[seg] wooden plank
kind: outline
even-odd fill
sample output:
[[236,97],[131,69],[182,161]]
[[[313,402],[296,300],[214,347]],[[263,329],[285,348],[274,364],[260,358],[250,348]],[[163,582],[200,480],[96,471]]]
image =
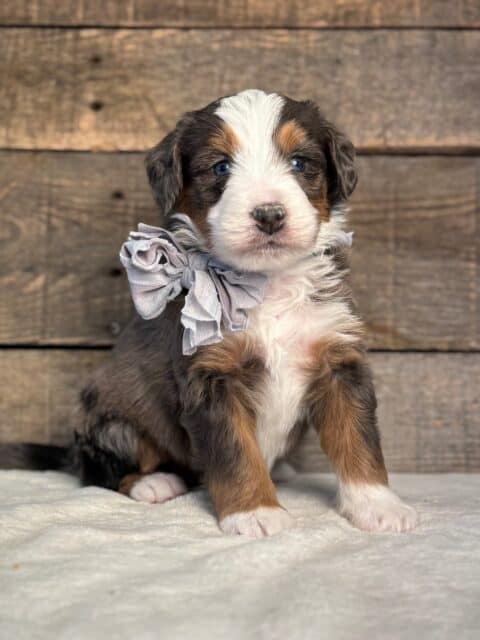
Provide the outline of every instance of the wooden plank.
[[480,160],[472,158],[400,158],[364,157],[359,162],[360,177],[359,186],[352,200],[352,224],[355,234],[352,256],[352,284],[372,338],[371,346],[392,349],[480,349],[479,302],[480,298],[479,239],[477,230],[480,221],[479,198],[479,180]]
[[105,0],[100,3],[96,0],[61,0],[43,0],[37,3],[30,0],[4,0],[0,6],[0,24],[67,25],[190,27],[371,27],[457,27],[470,28],[480,25],[480,6],[475,0],[392,0],[344,0],[338,3],[327,0],[284,0],[273,2],[266,0],[232,0],[225,2],[213,0],[161,0]]
[[[374,371],[379,402],[379,420],[383,437],[384,451],[390,471],[442,472],[480,471],[480,398],[478,394],[478,382],[480,378],[480,354],[423,354],[373,353],[370,357]],[[0,401],[0,441],[19,441],[28,439],[39,442],[65,443],[70,436],[69,417],[82,383],[90,371],[107,357],[106,352],[78,350],[0,350],[0,383],[2,390]],[[313,434],[294,461],[303,470],[326,470],[328,465]]]
[[0,228],[0,286],[2,303],[0,313],[0,343],[30,344],[110,344],[131,313],[128,289],[118,257],[118,251],[128,232],[141,220],[156,222],[156,214],[143,169],[142,155],[118,155],[10,153],[1,152],[0,157],[0,189],[2,224]]
[[[142,154],[41,153],[0,151],[0,194],[2,223],[0,230],[0,344],[110,345],[132,313],[128,289],[116,255],[122,242],[139,221],[159,224],[145,176]],[[384,349],[418,349],[467,350],[480,348],[479,302],[480,297],[478,184],[479,159],[471,157],[365,157],[359,158],[360,181],[352,202],[351,226],[355,230],[352,277],[354,290],[371,336],[369,345]]]
[[84,380],[88,378],[89,373],[105,359],[107,352],[95,350],[59,350],[55,349],[37,350],[0,350],[0,382],[3,386],[0,398],[0,441],[28,441],[65,443],[71,435],[70,417]]
[[10,114],[0,132],[0,146],[10,148],[109,150],[140,150],[151,146],[172,127],[181,112],[202,106],[214,98],[254,86],[300,98],[315,98],[328,116],[347,131],[361,150],[421,150],[474,151],[480,149],[479,70],[480,31],[392,31],[240,30],[171,30],[3,29],[0,39],[0,111]]

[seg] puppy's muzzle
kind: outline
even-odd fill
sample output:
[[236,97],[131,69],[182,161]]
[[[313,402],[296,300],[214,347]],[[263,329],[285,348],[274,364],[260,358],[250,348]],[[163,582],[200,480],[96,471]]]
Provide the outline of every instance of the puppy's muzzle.
[[256,206],[252,211],[251,214],[257,224],[256,223],[257,228],[268,235],[272,235],[281,230],[284,225],[284,220],[286,216],[286,209],[279,203],[267,203]]

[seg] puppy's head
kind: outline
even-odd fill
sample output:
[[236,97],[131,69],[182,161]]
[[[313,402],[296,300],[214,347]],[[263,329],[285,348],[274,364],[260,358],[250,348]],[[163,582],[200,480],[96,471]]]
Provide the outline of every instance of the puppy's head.
[[357,180],[354,164],[354,148],[350,141],[325,120],[313,102],[300,102],[278,95],[256,90],[250,90],[219,100],[198,111],[187,113],[172,131],[148,154],[146,163],[149,179],[162,213],[167,216],[176,211],[189,215],[204,237],[213,255],[239,269],[271,271],[283,269],[311,252],[314,248],[321,224],[328,221],[332,207],[345,201],[353,191]]

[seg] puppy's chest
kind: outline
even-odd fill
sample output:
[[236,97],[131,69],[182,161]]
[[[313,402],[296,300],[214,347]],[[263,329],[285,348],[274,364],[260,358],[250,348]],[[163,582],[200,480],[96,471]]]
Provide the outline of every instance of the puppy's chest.
[[259,445],[267,465],[271,467],[275,461],[285,453],[289,435],[296,422],[302,417],[302,402],[310,382],[308,367],[312,345],[320,339],[324,333],[332,331],[325,321],[330,314],[329,304],[321,306],[311,301],[307,291],[303,291],[301,283],[287,282],[271,285],[262,304],[251,314],[248,332],[262,351],[266,370],[262,387],[259,391],[258,396],[256,434]]

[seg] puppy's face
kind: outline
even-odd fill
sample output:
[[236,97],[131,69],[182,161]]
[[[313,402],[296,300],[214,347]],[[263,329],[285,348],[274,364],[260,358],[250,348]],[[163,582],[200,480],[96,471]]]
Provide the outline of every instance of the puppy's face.
[[322,222],[328,221],[332,207],[346,200],[356,185],[356,174],[353,166],[354,152],[353,145],[321,116],[316,106],[310,102],[298,102],[276,94],[267,94],[262,91],[250,90],[215,102],[200,110],[186,114],[174,130],[151,151],[147,158],[147,172],[163,215],[176,211],[188,214],[204,236],[213,255],[237,268],[247,270],[273,271],[285,268],[313,250]]

